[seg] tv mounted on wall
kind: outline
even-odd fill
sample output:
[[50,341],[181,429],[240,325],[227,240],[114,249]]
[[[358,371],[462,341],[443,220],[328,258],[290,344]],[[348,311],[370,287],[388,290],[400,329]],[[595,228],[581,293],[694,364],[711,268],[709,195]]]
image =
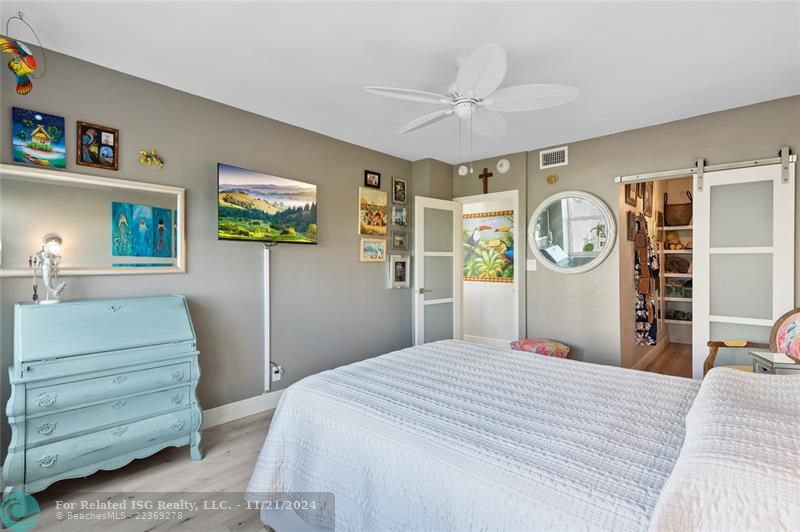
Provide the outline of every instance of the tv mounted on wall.
[[270,175],[225,164],[218,162],[218,239],[248,241],[317,244],[317,214],[316,185]]

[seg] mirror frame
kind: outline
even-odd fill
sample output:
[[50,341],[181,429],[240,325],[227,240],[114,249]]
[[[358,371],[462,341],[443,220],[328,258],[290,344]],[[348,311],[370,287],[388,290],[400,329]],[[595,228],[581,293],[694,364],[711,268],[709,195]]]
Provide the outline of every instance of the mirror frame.
[[[616,241],[616,219],[606,203],[596,195],[582,191],[572,190],[556,193],[546,198],[539,205],[532,215],[528,225],[528,243],[537,261],[549,269],[560,273],[573,274],[585,273],[601,265],[607,258],[613,249]],[[539,217],[553,202],[571,197],[576,197],[591,203],[597,207],[608,222],[608,244],[593,260],[586,264],[573,268],[564,268],[553,263],[544,255],[536,244],[534,236],[535,224]]]
[[[40,169],[8,164],[0,164],[0,174],[17,176],[32,181],[43,181],[91,185],[103,187],[169,194],[176,197],[176,220],[177,245],[175,266],[165,267],[146,267],[124,268],[103,267],[95,268],[60,268],[59,276],[129,275],[181,273],[186,273],[186,259],[185,210],[186,188],[107,177],[87,175],[61,171]],[[0,277],[28,277],[32,276],[30,268],[0,268]]]

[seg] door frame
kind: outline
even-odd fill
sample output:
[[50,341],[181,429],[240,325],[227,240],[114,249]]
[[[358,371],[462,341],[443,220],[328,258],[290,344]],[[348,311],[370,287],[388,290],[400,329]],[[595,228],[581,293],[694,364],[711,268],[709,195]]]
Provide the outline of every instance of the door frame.
[[[694,241],[693,274],[695,280],[693,294],[693,378],[698,379],[703,377],[703,364],[708,352],[706,345],[710,338],[711,323],[722,323],[770,327],[781,315],[795,307],[795,163],[793,157],[785,169],[781,163],[709,171],[694,174],[694,191],[695,198],[693,211]],[[712,187],[764,181],[773,181],[772,221],[773,235],[772,245],[765,247],[734,247],[712,248],[710,244],[711,199],[710,192]],[[710,299],[710,257],[716,254],[770,254],[772,258],[772,319],[717,316],[711,314]]]
[[[462,205],[458,202],[419,196],[415,196],[414,201],[414,265],[413,344],[418,345],[425,343],[424,306],[441,303],[452,303],[453,311],[453,339],[462,340],[462,314],[463,286],[461,275],[463,268],[462,238],[461,234],[462,218]],[[452,298],[425,300],[424,285],[424,256],[453,256],[453,277]],[[453,212],[453,233],[452,252],[424,252],[425,233],[424,214],[426,208],[445,210]]]
[[[521,227],[526,226],[524,217],[520,218],[522,210],[519,190],[515,189],[491,193],[457,197],[453,200],[461,204],[475,203],[484,201],[511,200],[513,204],[514,218],[514,275],[513,287],[514,291],[514,315],[517,317],[514,336],[511,340],[516,340],[520,339],[526,323],[525,304],[525,281],[526,263],[522,262],[527,256],[527,239],[521,233]],[[462,257],[462,267],[459,272],[459,276],[462,280],[463,286],[463,254]]]

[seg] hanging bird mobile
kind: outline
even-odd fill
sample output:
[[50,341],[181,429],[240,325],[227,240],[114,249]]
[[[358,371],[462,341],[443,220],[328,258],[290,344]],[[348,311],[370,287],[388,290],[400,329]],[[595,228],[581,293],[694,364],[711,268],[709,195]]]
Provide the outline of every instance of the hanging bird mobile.
[[0,52],[11,54],[13,56],[8,63],[8,68],[13,72],[16,77],[16,92],[21,95],[25,95],[31,92],[33,85],[29,76],[35,72],[37,67],[36,59],[28,47],[21,41],[0,37]]
[[139,154],[140,156],[139,160],[140,164],[145,164],[149,166],[156,166],[159,170],[163,170],[165,162],[161,156],[157,154],[155,148],[151,148],[149,152],[146,150],[139,150]]

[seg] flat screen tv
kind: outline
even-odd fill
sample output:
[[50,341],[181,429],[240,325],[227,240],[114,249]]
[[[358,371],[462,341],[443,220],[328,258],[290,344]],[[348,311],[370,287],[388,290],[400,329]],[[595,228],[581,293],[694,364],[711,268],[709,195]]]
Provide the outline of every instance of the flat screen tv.
[[317,244],[317,214],[316,185],[218,163],[218,239],[267,242]]

